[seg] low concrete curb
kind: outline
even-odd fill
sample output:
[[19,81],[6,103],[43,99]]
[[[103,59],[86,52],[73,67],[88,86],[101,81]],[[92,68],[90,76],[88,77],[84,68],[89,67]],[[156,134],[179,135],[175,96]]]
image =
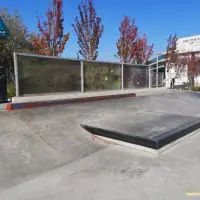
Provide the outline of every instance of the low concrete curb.
[[96,96],[88,97],[72,98],[56,100],[44,101],[38,102],[34,102],[28,103],[30,102],[22,103],[8,103],[6,107],[6,109],[7,111],[24,109],[28,109],[42,107],[46,107],[58,105],[67,104],[78,103],[82,103],[98,101],[116,99],[132,97],[136,97],[136,94],[134,93],[126,93],[124,94],[116,94],[108,95]]

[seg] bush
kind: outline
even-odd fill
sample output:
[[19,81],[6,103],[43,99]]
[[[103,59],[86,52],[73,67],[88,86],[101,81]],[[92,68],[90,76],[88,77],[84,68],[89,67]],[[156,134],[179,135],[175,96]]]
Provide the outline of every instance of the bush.
[[15,84],[13,83],[8,83],[7,86],[7,97],[10,98],[15,96]]
[[197,91],[195,92],[200,91],[200,86],[195,86],[191,87],[192,92],[193,91]]

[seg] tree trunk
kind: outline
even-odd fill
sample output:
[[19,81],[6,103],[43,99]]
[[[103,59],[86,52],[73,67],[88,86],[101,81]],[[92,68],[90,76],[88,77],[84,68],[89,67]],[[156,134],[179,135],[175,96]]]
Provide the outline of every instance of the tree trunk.
[[192,77],[191,80],[191,86],[194,87],[194,77]]
[[189,77],[189,84],[190,90],[193,86],[194,88],[194,77],[190,76]]

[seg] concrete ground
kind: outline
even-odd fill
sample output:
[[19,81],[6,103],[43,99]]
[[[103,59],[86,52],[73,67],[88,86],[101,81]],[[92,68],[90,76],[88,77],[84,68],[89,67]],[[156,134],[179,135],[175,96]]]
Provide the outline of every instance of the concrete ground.
[[[116,116],[124,116],[142,112],[151,112],[183,115],[189,117],[200,117],[200,94],[191,92],[171,92],[165,90],[153,95],[149,95],[142,93],[138,95],[141,97],[91,103],[77,104],[45,108],[7,112],[0,112],[0,200],[60,200],[73,199],[88,200],[92,199],[99,200],[105,199],[114,200],[127,200],[132,199],[136,200],[149,199],[159,200],[170,199],[191,199],[185,194],[188,192],[195,192],[200,193],[200,133],[191,137],[166,151],[160,155],[156,155],[111,144],[107,144],[100,141],[93,141],[90,134],[79,126],[79,124],[96,120],[112,118]],[[200,198],[198,197],[192,197],[194,199]]]

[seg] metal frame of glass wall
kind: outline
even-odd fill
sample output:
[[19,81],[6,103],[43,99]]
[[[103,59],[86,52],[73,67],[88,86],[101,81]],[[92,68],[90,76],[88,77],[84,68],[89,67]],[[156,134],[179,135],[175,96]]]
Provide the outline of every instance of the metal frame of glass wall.
[[[108,67],[106,66],[109,66],[109,70],[112,69],[111,71],[119,76],[118,81],[119,83],[120,81],[120,87],[118,84],[118,89],[122,90],[127,89],[128,89],[126,85],[125,84],[125,78],[124,76],[128,73],[125,69],[131,68],[135,70],[139,70],[138,74],[140,74],[140,70],[142,75],[142,76],[137,77],[137,80],[145,78],[145,82],[140,85],[137,86],[140,87],[151,87],[150,72],[150,68],[148,65],[136,64],[129,64],[117,62],[98,61],[90,60],[73,59],[60,57],[48,56],[39,55],[33,54],[19,53],[15,52],[14,55],[14,65],[15,79],[16,95],[17,97],[21,96],[20,91],[20,86],[19,82],[20,82],[19,62],[18,57],[20,56],[32,58],[38,60],[36,59],[55,60],[61,60],[58,62],[73,62],[77,63],[78,69],[78,70],[80,70],[75,73],[79,73],[80,77],[80,91],[78,90],[80,92],[84,93],[83,92],[92,90],[92,88],[88,89],[87,85],[89,84],[91,87],[91,83],[88,83],[87,83],[89,79],[90,78],[86,79],[85,74],[86,71],[98,70],[102,71],[103,67],[104,68],[104,72],[105,74],[106,72],[108,77],[105,78],[111,79],[113,77],[109,77],[110,72],[110,70],[108,75],[108,71]],[[107,86],[104,84],[103,90],[108,90],[110,86]],[[103,76],[97,78],[101,79],[106,77]],[[103,85],[99,86],[98,86],[101,90],[102,86]],[[94,81],[98,82],[98,79]],[[46,92],[49,93],[51,92]]]
[[[159,88],[157,87],[161,87],[163,86],[164,74],[160,72],[159,74],[159,69],[165,69],[165,64],[162,64],[166,62],[166,57],[165,59],[166,52],[161,52],[163,53],[157,53],[155,58],[151,59],[149,62],[149,77],[152,77],[150,78],[149,79],[149,88],[154,87]],[[153,78],[154,76],[155,80],[153,82]],[[156,70],[156,72],[152,72],[154,71]],[[155,85],[154,83],[155,81]]]

